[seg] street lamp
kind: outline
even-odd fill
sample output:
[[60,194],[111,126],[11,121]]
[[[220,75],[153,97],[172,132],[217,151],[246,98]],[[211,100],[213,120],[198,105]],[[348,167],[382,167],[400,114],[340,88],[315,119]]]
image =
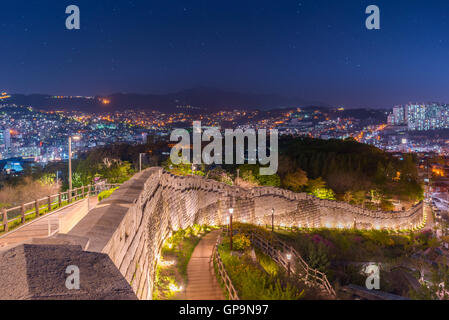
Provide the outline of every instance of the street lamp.
[[274,215],[275,209],[273,208],[271,209],[272,215],[272,232],[274,232]]
[[139,153],[139,172],[143,171],[142,170],[142,155],[145,155],[145,153]]
[[233,247],[233,243],[232,236],[233,238],[232,222],[233,214],[234,210],[231,206],[231,208],[229,208],[230,220],[230,249],[232,253]]
[[68,146],[69,152],[68,150],[69,166],[69,192],[71,196],[72,184],[72,166],[71,162],[72,158],[72,138],[74,141],[78,141],[80,140],[80,136],[69,136],[68,139]]
[[290,278],[291,270],[291,262],[292,254],[290,253],[289,252],[286,256],[288,263],[288,278]]

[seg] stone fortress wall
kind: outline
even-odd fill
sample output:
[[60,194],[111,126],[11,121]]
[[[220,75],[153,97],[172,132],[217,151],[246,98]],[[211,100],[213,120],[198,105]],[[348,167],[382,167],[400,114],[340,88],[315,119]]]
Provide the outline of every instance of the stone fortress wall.
[[228,210],[231,205],[234,209],[233,221],[237,221],[258,224],[271,224],[271,209],[275,208],[275,224],[283,226],[349,228],[407,229],[420,225],[423,221],[423,205],[419,204],[408,211],[393,213],[371,211],[339,202],[322,200],[306,194],[299,194],[272,187],[263,187],[247,190],[199,177],[178,177],[166,172],[161,168],[150,168],[137,175],[94,209],[67,234],[75,239],[87,239],[86,251],[106,253],[131,286],[139,299],[151,299],[156,267],[164,240],[175,230],[186,228],[194,224],[224,225],[228,223],[229,215]]

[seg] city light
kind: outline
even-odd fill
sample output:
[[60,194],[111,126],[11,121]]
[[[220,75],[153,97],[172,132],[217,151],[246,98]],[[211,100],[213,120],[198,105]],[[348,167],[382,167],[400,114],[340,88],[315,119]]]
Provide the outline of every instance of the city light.
[[0,100],[4,100],[12,97],[5,92],[2,92],[0,95]]

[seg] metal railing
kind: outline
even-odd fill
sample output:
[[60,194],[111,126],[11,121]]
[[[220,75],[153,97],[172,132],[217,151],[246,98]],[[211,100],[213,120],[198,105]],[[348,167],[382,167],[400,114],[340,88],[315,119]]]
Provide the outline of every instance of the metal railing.
[[2,228],[0,232],[6,232],[10,231],[10,224],[13,224],[13,228],[25,224],[27,221],[27,217],[34,215],[34,219],[38,217],[55,210],[71,204],[77,201],[85,198],[89,196],[96,195],[101,192],[107,190],[120,186],[120,184],[111,184],[99,183],[99,184],[84,186],[42,198],[10,208],[3,208],[0,215]]
[[221,241],[221,236],[219,236],[215,245],[214,246],[212,254],[210,261],[212,264],[217,266],[218,273],[220,277],[220,279],[224,286],[230,300],[240,300],[239,298],[236,290],[232,283],[232,282],[229,276],[226,271],[225,267],[218,251],[218,247]]
[[[290,268],[291,273],[297,276],[307,285],[320,288],[330,295],[336,298],[336,294],[325,273],[310,267],[293,247],[280,240],[273,235],[272,239],[266,239],[255,231],[248,231],[246,232],[242,230],[241,233],[247,233],[251,238],[251,242],[264,253],[266,254],[278,264],[287,270]],[[240,232],[237,228],[235,232]],[[291,255],[289,260],[287,255]]]

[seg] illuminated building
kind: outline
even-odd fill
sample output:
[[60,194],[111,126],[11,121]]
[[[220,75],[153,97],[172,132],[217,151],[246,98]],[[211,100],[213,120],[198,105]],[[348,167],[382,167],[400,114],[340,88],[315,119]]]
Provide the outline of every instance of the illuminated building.
[[449,128],[449,105],[433,103],[429,104],[408,104],[404,106],[397,106],[393,108],[393,112],[388,115],[388,123],[391,125],[406,125],[409,131],[423,131],[439,129]]

